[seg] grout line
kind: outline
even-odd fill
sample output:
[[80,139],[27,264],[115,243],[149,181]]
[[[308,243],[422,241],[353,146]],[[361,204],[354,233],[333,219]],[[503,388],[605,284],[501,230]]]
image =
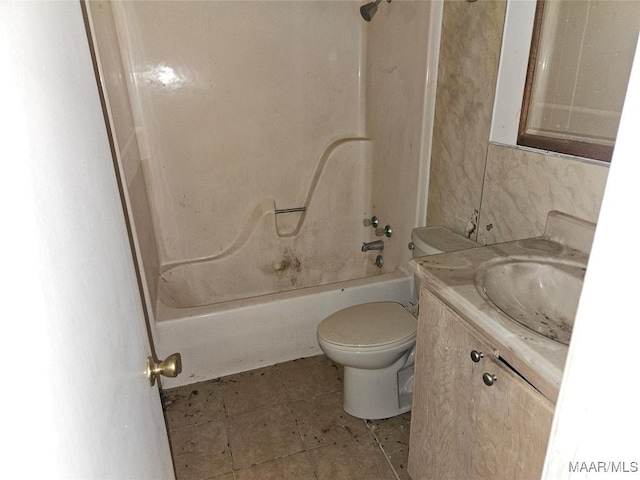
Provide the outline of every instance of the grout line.
[[295,411],[291,405],[287,405],[288,408],[294,420],[299,436],[303,449],[312,467],[313,473],[315,478],[317,479],[317,473],[315,465],[311,460],[309,453],[309,449],[306,444],[299,424],[297,416]]
[[376,434],[376,429],[372,426],[373,427],[369,429],[371,435],[374,439],[383,455],[387,463],[390,467],[396,479],[396,480],[400,480],[398,474],[392,464],[390,460]]
[[316,480],[318,479],[318,474],[316,466],[311,457],[309,449],[305,449],[305,454],[311,466],[314,478]]

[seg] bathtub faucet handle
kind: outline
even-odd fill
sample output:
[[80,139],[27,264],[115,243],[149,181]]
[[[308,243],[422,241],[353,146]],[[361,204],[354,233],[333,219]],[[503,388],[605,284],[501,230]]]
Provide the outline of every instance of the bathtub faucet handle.
[[379,223],[379,221],[377,217],[376,216],[372,216],[369,220],[369,218],[365,218],[363,221],[363,225],[366,227],[372,226],[374,228],[378,227]]
[[383,229],[383,227],[379,227],[375,229],[375,232],[376,236],[385,236],[389,239],[392,235],[393,231],[390,225],[386,225]]

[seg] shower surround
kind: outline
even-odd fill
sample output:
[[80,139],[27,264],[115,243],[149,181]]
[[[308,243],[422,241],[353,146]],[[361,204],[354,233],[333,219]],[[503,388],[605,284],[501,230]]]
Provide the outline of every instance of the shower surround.
[[[87,2],[85,6],[135,244],[157,355],[181,351],[186,374],[164,385],[184,384],[320,352],[314,334],[323,317],[342,307],[364,301],[391,300],[407,303],[411,294],[406,265],[411,253],[406,249],[412,227],[424,224],[433,82],[428,76],[436,61],[440,9],[431,3],[395,0],[368,24],[359,16],[360,2],[340,1]],[[362,242],[376,240],[373,229],[364,227],[362,221],[375,214],[395,230],[382,252],[360,253]],[[384,254],[384,268],[373,265],[377,253]]]

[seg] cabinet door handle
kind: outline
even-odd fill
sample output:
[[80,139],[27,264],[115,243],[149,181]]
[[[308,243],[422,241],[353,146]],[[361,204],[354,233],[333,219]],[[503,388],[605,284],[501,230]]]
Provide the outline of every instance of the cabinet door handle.
[[482,375],[483,381],[487,386],[491,386],[497,381],[497,377],[495,374],[485,373]]
[[470,354],[470,356],[473,362],[478,363],[484,356],[485,355],[481,352],[474,350],[472,350]]

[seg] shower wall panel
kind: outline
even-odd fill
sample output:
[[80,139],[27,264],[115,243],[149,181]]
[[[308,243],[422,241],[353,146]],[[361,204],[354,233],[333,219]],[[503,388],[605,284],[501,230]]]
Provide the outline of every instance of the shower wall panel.
[[407,248],[412,228],[425,224],[426,192],[432,121],[432,106],[435,96],[435,72],[437,64],[437,43],[440,31],[441,14],[439,4],[429,1],[404,1],[400,0],[381,7],[367,28],[367,40],[366,131],[373,144],[372,210],[384,224],[393,226],[393,236],[385,241],[384,260],[390,272],[399,265],[405,267],[412,254]]
[[[380,273],[369,257],[359,251],[364,229],[357,214],[367,209],[363,199],[368,198],[367,168],[371,142],[367,141],[352,141],[337,147],[328,158],[307,211],[307,221],[303,221],[298,234],[284,237],[278,236],[276,218],[268,201],[256,211],[253,219],[256,227],[238,249],[231,248],[213,259],[181,264],[162,270],[159,285],[159,299],[166,306],[177,308],[195,307],[313,286],[350,280]],[[350,236],[350,241],[341,241],[346,232]]]
[[159,273],[159,261],[145,179],[137,141],[136,126],[133,118],[122,57],[118,44],[118,31],[110,1],[92,1],[84,3],[87,11],[99,75],[108,113],[108,119],[123,188],[123,194],[129,215],[129,221],[134,233],[133,238],[139,268],[143,275],[143,290],[149,304],[154,305],[156,301]]
[[[297,1],[293,2],[136,2],[114,3],[120,30],[120,46],[130,74],[130,91],[155,228],[161,266],[211,257],[227,251],[247,229],[252,229],[256,210],[267,201],[276,209],[305,206],[323,155],[338,139],[363,137],[362,75],[363,23],[358,14],[358,2]],[[346,204],[331,211],[325,209],[321,226],[310,214],[303,220],[309,224],[306,235],[313,235],[313,229],[333,230],[330,240],[337,245],[351,244],[357,258],[367,200],[359,197],[356,208]],[[284,236],[294,233],[302,214],[278,215],[277,231]],[[331,217],[351,215],[354,227],[346,230],[332,226]],[[366,176],[369,168],[347,169]],[[358,184],[369,179],[352,179]],[[349,181],[340,183],[348,189]]]

